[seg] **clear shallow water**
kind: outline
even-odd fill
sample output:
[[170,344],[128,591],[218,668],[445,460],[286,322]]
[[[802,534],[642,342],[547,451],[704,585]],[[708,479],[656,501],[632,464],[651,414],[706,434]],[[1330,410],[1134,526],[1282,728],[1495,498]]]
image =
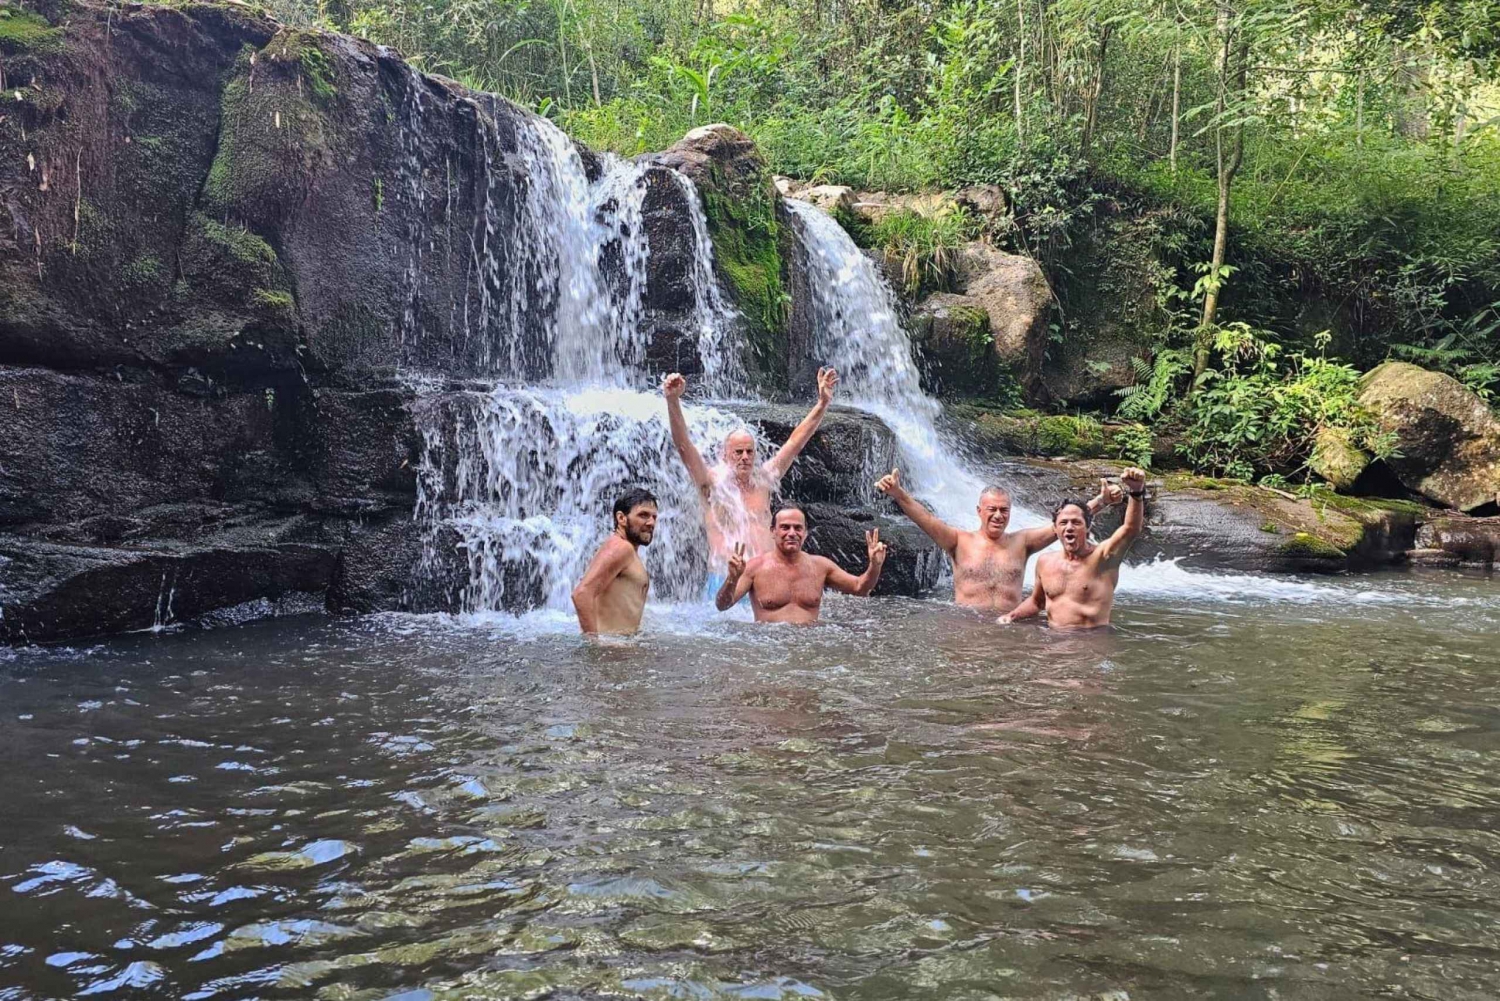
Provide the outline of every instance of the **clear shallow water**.
[[1031,627],[1003,630],[938,601],[829,599],[827,624],[807,630],[760,628],[691,606],[653,606],[650,636],[606,646],[585,645],[564,616],[286,620],[206,633],[135,637],[83,651],[5,653],[0,678],[0,999],[88,996],[379,998],[1320,998],[1493,998],[1500,990],[1500,591],[1494,581],[1450,576],[1271,580],[1199,575],[1179,588],[1159,566],[1127,579],[1113,634],[1062,638]]

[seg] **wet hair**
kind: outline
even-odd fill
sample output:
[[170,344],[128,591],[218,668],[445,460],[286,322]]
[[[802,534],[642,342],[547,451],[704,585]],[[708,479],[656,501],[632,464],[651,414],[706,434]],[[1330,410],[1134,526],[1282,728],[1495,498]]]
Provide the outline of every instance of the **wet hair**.
[[657,504],[657,499],[650,491],[639,487],[635,487],[628,490],[618,498],[613,507],[613,515],[623,515],[627,517],[634,508],[644,503]]
[[1093,516],[1088,507],[1086,502],[1070,498],[1065,498],[1052,509],[1052,520],[1055,524],[1060,513],[1066,508],[1070,506],[1078,507],[1082,513],[1086,528],[1091,527]]
[[985,496],[992,495],[997,495],[1003,497],[1008,500],[1010,500],[1009,492],[1000,486],[992,484],[987,484],[981,491],[979,495],[981,501]]
[[771,518],[771,527],[775,527],[780,514],[789,511],[794,511],[802,515],[805,527],[807,520],[806,512],[801,508],[795,505],[783,505],[774,511]]

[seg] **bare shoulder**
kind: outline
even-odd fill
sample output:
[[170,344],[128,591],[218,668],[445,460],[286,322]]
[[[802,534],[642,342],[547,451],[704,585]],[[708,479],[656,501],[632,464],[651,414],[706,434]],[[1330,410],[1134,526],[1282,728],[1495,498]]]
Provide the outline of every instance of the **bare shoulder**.
[[1039,573],[1045,570],[1049,571],[1053,569],[1058,565],[1062,558],[1060,553],[1054,552],[1047,552],[1038,555],[1037,559],[1036,568]]
[[831,559],[823,556],[811,555],[807,556],[813,566],[826,575],[840,570],[841,568]]

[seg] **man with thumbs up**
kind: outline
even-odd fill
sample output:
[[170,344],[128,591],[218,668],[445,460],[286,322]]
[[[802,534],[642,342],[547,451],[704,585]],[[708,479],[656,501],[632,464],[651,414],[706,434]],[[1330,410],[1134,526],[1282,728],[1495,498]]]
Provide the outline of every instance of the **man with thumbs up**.
[[827,558],[802,552],[807,533],[806,515],[797,507],[783,507],[773,516],[772,529],[775,545],[771,552],[746,560],[744,542],[736,543],[728,556],[727,577],[718,592],[715,603],[719,611],[726,611],[749,593],[755,621],[760,622],[812,623],[818,620],[824,589],[829,586],[844,593],[867,596],[879,581],[888,546],[879,540],[878,530],[866,532],[868,565],[863,575],[855,578]]
[[[977,531],[964,531],[948,525],[913,497],[902,485],[898,468],[877,481],[876,490],[891,497],[905,514],[952,558],[954,569],[955,603],[995,614],[1006,614],[1021,603],[1025,567],[1029,557],[1057,541],[1057,532],[1052,524],[1014,532],[1006,532],[1012,508],[1008,492],[997,486],[986,486],[979,496],[977,510],[981,524]],[[1100,494],[1088,502],[1089,515],[1124,498],[1120,487],[1102,479]]]

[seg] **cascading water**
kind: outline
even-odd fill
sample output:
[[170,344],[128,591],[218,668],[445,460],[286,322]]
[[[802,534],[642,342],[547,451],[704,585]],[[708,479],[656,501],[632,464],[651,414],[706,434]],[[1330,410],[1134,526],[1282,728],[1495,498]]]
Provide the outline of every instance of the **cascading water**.
[[[809,203],[793,199],[786,203],[800,223],[808,253],[816,334],[814,352],[821,363],[833,366],[841,373],[843,393],[852,404],[880,416],[894,432],[901,447],[903,478],[909,481],[912,491],[931,503],[938,514],[959,527],[971,526],[982,481],[945,445],[935,426],[941,406],[922,391],[908,336],[900,326],[893,293],[876,268],[835,219]],[[1016,528],[1043,523],[1043,517],[1017,505],[1011,519]]]
[[[512,331],[540,329],[549,353],[544,366],[527,366],[512,356],[511,374],[544,367],[552,378],[529,387],[503,384],[451,393],[424,387],[415,410],[425,445],[418,478],[417,519],[428,526],[426,571],[436,572],[440,547],[456,546],[466,562],[468,583],[459,603],[468,610],[545,606],[566,608],[568,595],[609,525],[613,496],[626,485],[642,485],[657,495],[662,514],[655,543],[642,550],[658,597],[681,598],[699,588],[706,569],[698,503],[668,437],[664,399],[644,386],[647,333],[642,315],[649,250],[642,211],[651,167],[605,156],[602,176],[591,184],[577,148],[562,132],[541,118],[515,116],[522,194],[517,198],[508,253],[513,262],[509,325]],[[728,396],[743,384],[733,312],[716,285],[707,226],[696,190],[686,177],[672,173],[689,207],[695,241],[690,273],[695,303],[690,323],[705,370],[700,384]],[[740,421],[711,407],[692,407],[687,410],[695,438],[709,442],[723,437]],[[499,270],[488,261],[480,270],[491,283]]]

